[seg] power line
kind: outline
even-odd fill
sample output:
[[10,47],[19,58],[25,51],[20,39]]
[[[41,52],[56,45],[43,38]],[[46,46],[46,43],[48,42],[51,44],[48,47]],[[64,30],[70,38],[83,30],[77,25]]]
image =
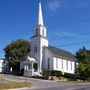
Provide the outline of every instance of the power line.
[[[78,21],[72,22],[70,24],[66,23],[68,24],[62,24],[61,27],[64,26],[74,24],[85,22],[90,21],[90,19],[85,19],[81,20]],[[14,35],[14,36],[18,34],[24,35],[26,33],[24,32],[14,32],[16,33],[9,34],[4,37],[9,37]]]
[[51,39],[51,40],[55,40],[60,39],[60,40],[64,39],[68,39],[78,37],[88,35],[90,34],[90,32],[85,32],[87,33],[81,33],[76,35],[63,37],[59,37]]
[[[82,33],[75,36],[69,37],[71,36],[67,37],[69,36],[60,38],[58,38],[52,40],[62,39],[73,38],[77,36],[81,36],[85,35],[90,34],[90,32],[85,32],[87,33]],[[89,43],[89,41],[82,41],[84,42],[74,43],[62,45],[60,45],[61,47],[64,46],[71,46],[80,44],[88,42],[86,43]],[[29,38],[28,36],[27,40],[31,39]],[[0,44],[3,45],[5,44]]]
[[[60,37],[54,39],[50,39],[53,40],[62,39],[66,39],[73,38],[79,36],[89,35],[90,33],[90,32],[85,32],[87,33],[83,33],[72,36]],[[18,34],[24,35],[26,33],[24,32],[19,33],[21,32],[17,33],[15,33],[8,35],[4,36],[7,37],[5,38],[13,36],[14,34],[14,36]],[[74,24],[84,22],[90,21],[90,19],[85,19],[87,20],[83,19],[85,20],[75,21],[77,22],[73,22],[70,24]],[[70,44],[62,45],[65,46],[76,45],[81,44],[79,43],[74,43]],[[62,26],[66,25],[70,25],[68,24],[63,24]],[[80,43],[84,43],[85,42],[83,42]],[[29,37],[28,39],[30,39]],[[60,46],[62,46],[61,44]]]
[[[86,19],[79,20],[74,22],[63,24],[62,23],[59,27],[67,26],[70,25],[77,24],[90,21],[90,18],[86,18]],[[59,26],[54,26],[54,27],[58,27]],[[52,27],[52,28],[53,28],[53,27]]]
[[82,44],[85,44],[90,43],[90,41],[83,41],[81,42],[73,43],[60,45],[57,46],[63,47],[74,46]]

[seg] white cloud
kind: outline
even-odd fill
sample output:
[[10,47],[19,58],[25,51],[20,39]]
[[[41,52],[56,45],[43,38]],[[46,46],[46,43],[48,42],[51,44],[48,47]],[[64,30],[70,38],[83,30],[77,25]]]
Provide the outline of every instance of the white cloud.
[[61,7],[60,0],[52,0],[48,3],[48,7],[51,12],[55,12],[56,11]]

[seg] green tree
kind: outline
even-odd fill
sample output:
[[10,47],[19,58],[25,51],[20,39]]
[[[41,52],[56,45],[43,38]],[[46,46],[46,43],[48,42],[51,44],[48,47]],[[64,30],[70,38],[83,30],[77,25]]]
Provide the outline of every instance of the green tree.
[[78,58],[80,63],[85,63],[83,64],[87,63],[86,64],[90,63],[90,50],[86,50],[86,48],[84,47],[80,49],[76,52],[76,57]]
[[20,66],[19,65],[21,58],[25,56],[30,50],[30,44],[27,40],[19,39],[20,40],[12,41],[12,43],[11,43],[4,48],[5,56],[5,58],[9,61],[8,66],[11,67],[12,66],[14,71],[18,71]]
[[78,67],[78,70],[81,77],[85,80],[89,81],[90,79],[90,65],[88,64],[84,64],[80,63]]
[[82,77],[86,80],[88,81],[90,78],[90,50],[86,50],[86,48],[84,47],[80,49],[76,52],[76,56],[78,59],[79,60],[78,71],[81,77]]

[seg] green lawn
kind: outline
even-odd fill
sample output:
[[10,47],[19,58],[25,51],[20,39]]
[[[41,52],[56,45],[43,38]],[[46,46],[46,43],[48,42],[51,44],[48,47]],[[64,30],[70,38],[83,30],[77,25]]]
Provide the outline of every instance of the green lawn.
[[1,83],[0,86],[0,90],[3,89],[7,89],[18,88],[27,87],[31,87],[33,85],[29,82],[9,82],[7,83]]

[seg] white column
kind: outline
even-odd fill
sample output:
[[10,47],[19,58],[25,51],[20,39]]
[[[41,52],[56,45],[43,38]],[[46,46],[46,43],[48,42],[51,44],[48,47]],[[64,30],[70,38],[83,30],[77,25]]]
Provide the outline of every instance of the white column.
[[33,63],[32,61],[31,65],[32,77],[34,73],[33,67]]

